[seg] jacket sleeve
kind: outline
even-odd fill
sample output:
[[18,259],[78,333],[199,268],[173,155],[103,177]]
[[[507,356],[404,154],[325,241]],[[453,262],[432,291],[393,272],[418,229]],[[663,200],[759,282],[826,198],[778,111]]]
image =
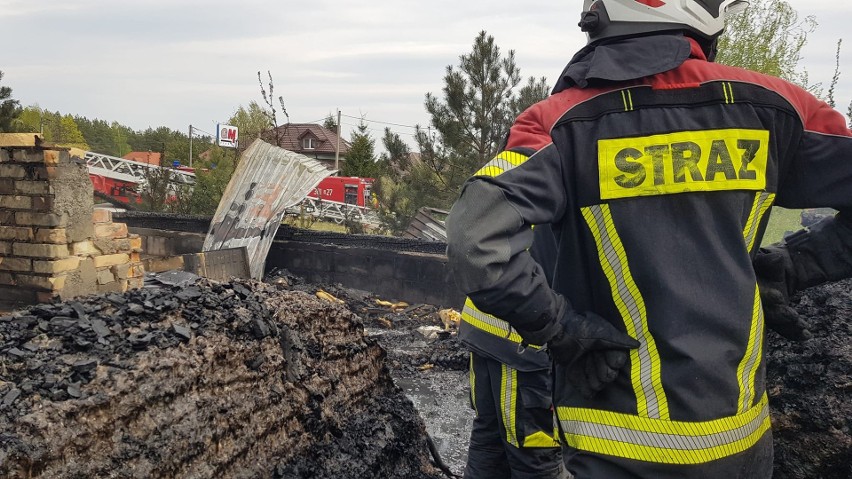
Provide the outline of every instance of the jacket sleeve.
[[779,206],[791,208],[830,207],[839,210],[838,215],[791,235],[785,242],[794,266],[789,288],[799,290],[829,281],[839,280],[852,276],[852,133],[847,127],[845,118],[830,106],[811,97],[804,109],[804,130],[800,144],[780,182],[777,200]]
[[451,210],[447,223],[448,253],[451,269],[458,285],[471,299],[478,309],[508,321],[528,343],[544,344],[560,329],[559,320],[566,301],[550,289],[542,267],[528,253],[533,239],[532,225],[554,223],[564,214],[566,193],[564,186],[561,160],[549,134],[549,127],[542,123],[534,107],[521,115],[511,130],[506,148],[465,183],[460,197]]

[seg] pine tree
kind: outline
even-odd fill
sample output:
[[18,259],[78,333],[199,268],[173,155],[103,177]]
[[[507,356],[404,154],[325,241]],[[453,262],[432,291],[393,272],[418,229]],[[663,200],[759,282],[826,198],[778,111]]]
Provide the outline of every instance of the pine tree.
[[[13,124],[18,116],[21,112],[21,108],[18,100],[12,99],[12,88],[5,86],[0,86],[0,132],[10,132],[14,131]],[[0,70],[0,81],[3,77],[3,72]]]
[[342,176],[374,178],[378,175],[379,171],[378,165],[374,151],[375,147],[375,141],[370,135],[366,124],[362,122],[359,126],[357,130],[352,133],[350,142],[351,144],[349,151],[346,156],[341,172]]

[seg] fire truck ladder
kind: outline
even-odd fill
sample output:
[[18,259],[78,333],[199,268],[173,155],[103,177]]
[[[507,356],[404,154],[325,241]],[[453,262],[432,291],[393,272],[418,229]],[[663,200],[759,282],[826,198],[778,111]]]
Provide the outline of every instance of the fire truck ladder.
[[[111,156],[92,152],[85,152],[85,158],[90,174],[106,177],[137,184],[141,186],[147,184],[147,174],[162,167]],[[192,185],[195,183],[195,173],[172,169],[172,182],[177,184]]]
[[375,211],[371,208],[344,203],[320,199],[312,197],[306,197],[302,202],[292,208],[288,209],[288,213],[296,215],[302,214],[306,214],[314,216],[320,219],[333,221],[337,224],[342,224],[347,220],[356,222],[375,227],[380,226],[380,221]]

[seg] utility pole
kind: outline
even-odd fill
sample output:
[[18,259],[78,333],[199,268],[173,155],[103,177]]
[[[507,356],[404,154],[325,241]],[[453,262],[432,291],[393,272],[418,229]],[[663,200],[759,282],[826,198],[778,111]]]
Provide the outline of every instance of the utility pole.
[[341,124],[341,112],[338,108],[337,113],[337,141],[335,159],[335,170],[339,172],[339,160],[340,146]]
[[189,128],[189,168],[192,168],[193,160],[193,127],[190,123]]

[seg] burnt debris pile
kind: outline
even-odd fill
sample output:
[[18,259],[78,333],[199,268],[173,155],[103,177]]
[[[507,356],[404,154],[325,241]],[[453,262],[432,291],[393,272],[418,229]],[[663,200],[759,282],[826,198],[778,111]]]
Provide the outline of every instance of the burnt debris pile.
[[768,387],[772,412],[775,449],[775,479],[846,479],[852,477],[852,338],[852,279],[809,289],[796,298],[796,310],[809,321],[813,338],[805,342],[789,342],[770,332],[767,352],[767,365]]
[[268,477],[295,478],[442,478],[430,464],[425,429],[411,403],[393,383],[385,365],[385,354],[379,345],[364,336],[361,321],[343,305],[326,303],[307,293],[289,290],[288,285],[251,282],[212,283],[202,280],[185,287],[150,288],[56,304],[35,306],[0,318],[0,477],[186,477],[209,478]]

